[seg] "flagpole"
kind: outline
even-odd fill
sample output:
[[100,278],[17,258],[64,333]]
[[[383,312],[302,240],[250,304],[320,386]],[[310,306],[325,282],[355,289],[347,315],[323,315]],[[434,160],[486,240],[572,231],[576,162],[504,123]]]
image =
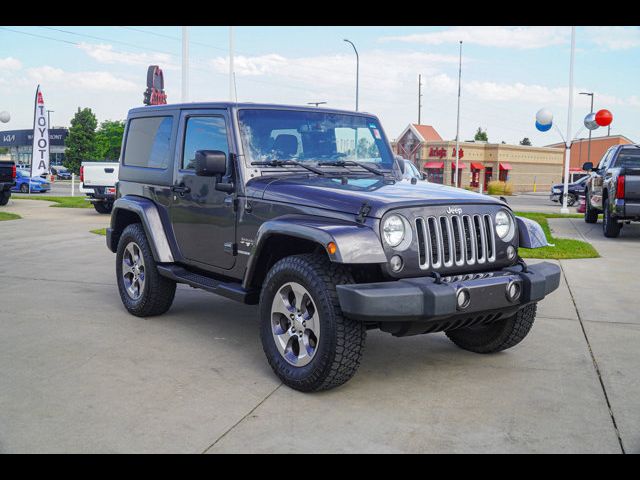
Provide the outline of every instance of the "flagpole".
[[571,145],[571,125],[572,121],[573,99],[574,73],[575,41],[575,26],[571,26],[571,43],[570,60],[569,83],[569,96],[568,109],[567,126],[565,146],[564,184],[562,206],[560,212],[563,213],[570,213],[567,205],[569,173],[570,167]]
[[456,139],[456,151],[455,174],[455,181],[454,186],[459,187],[459,148],[459,139],[460,117],[460,109],[461,87],[461,69],[462,41],[460,41],[459,54],[459,72],[458,93],[457,116]]

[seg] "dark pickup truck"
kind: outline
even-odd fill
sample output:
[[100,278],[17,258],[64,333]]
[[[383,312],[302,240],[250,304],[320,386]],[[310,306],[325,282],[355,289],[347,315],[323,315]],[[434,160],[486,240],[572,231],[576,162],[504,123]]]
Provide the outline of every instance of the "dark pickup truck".
[[595,168],[591,162],[584,163],[583,170],[592,172],[586,185],[586,200],[585,223],[597,223],[598,213],[603,213],[603,230],[605,236],[614,238],[619,236],[623,224],[633,221],[640,221],[640,145],[618,145],[609,148]]
[[7,204],[11,195],[11,188],[15,185],[17,170],[14,162],[10,161],[0,161],[0,206],[3,206]]
[[[378,118],[370,114],[329,109],[229,103],[194,104],[141,107],[130,111],[125,131],[117,191],[107,235],[107,247],[116,254],[114,267],[120,298],[129,313],[142,317],[162,314],[171,307],[178,282],[249,304],[257,304],[261,342],[269,364],[286,385],[305,392],[337,387],[353,376],[361,361],[367,330],[380,329],[398,337],[444,331],[458,347],[481,354],[503,351],[523,341],[533,324],[537,303],[559,286],[560,268],[548,262],[527,266],[518,255],[518,248],[547,245],[540,225],[515,215],[506,203],[485,195],[417,180],[405,181]],[[220,304],[226,315],[234,315],[232,306]]]

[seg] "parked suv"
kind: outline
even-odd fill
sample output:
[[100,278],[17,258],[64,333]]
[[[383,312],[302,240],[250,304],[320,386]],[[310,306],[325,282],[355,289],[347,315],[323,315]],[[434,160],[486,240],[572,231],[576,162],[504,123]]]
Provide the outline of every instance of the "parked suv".
[[598,213],[603,213],[603,232],[606,237],[618,237],[623,224],[633,221],[640,221],[640,145],[618,145],[609,148],[600,161],[596,169],[591,162],[584,163],[583,170],[592,172],[586,185],[586,200],[585,223],[597,223]]
[[437,184],[401,181],[391,148],[377,117],[369,114],[325,109],[232,103],[205,103],[135,108],[129,112],[124,139],[117,194],[106,244],[116,255],[116,278],[122,303],[131,314],[144,317],[166,313],[173,301],[177,283],[182,283],[249,304],[258,304],[261,343],[271,367],[284,383],[303,392],[335,387],[352,378],[361,361],[367,330],[377,328],[399,337],[442,331],[461,348],[480,353],[498,352],[518,344],[528,333],[534,320],[537,303],[559,286],[560,267],[544,262],[529,267],[518,257],[518,246],[533,248],[547,244],[539,224],[515,217],[507,204],[491,197]]

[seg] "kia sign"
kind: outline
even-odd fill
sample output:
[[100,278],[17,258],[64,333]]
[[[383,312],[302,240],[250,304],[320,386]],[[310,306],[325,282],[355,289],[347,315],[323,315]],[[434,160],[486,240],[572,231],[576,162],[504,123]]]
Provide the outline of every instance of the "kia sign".
[[167,103],[167,96],[164,91],[164,82],[163,73],[159,66],[155,65],[148,66],[147,79],[147,88],[144,94],[144,105],[159,105]]
[[40,85],[37,86],[34,116],[33,145],[32,154],[31,176],[37,176],[49,174],[49,135],[48,130],[47,115],[42,94],[40,90]]

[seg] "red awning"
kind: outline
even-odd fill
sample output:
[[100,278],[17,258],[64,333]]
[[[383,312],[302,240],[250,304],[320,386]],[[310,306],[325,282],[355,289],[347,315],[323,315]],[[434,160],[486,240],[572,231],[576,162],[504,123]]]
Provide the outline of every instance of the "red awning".
[[[464,162],[459,162],[458,165],[458,169],[461,170],[466,168],[466,164],[462,163]],[[455,161],[456,160],[452,161],[452,170],[455,170]]]
[[424,168],[427,169],[443,169],[444,167],[444,162],[427,162],[424,164]]
[[499,164],[500,170],[511,170],[512,168],[512,166],[508,163],[501,163]]
[[471,166],[471,168],[477,170],[482,170],[485,168],[483,164],[479,163],[473,163],[472,161]]

